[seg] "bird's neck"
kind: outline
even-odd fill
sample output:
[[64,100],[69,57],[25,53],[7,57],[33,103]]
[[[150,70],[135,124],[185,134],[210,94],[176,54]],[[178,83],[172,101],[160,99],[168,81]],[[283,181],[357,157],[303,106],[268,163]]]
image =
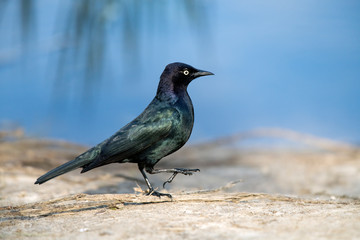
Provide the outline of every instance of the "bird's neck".
[[164,101],[169,101],[173,103],[174,103],[181,97],[188,96],[187,90],[187,86],[174,86],[174,84],[173,83],[169,81],[165,82],[166,81],[162,82],[160,81],[159,87],[158,88],[156,97],[161,100]]

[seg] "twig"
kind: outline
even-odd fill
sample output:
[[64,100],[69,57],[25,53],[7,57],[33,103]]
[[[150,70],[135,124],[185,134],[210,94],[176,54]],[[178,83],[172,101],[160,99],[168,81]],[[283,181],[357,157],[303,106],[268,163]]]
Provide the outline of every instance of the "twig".
[[232,181],[221,187],[213,189],[208,189],[195,191],[185,192],[181,193],[181,195],[199,194],[205,193],[209,193],[218,192],[229,189],[233,187],[238,183],[244,181],[241,179],[237,179],[239,180]]

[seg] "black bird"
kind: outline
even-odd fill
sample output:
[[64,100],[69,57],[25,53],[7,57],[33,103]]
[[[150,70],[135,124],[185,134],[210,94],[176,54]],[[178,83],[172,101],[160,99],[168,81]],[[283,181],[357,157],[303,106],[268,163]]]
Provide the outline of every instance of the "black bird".
[[166,194],[155,191],[145,173],[144,168],[149,174],[164,173],[173,173],[171,177],[163,184],[170,183],[178,173],[191,176],[193,172],[201,171],[198,169],[187,169],[183,168],[165,169],[154,169],[155,164],[164,157],[180,149],[188,140],[192,131],[194,120],[194,112],[192,102],[188,94],[187,89],[188,84],[194,79],[202,76],[213,75],[213,73],[197,69],[189,65],[182,63],[172,63],[167,65],[160,78],[156,96],[143,112],[135,119],[123,127],[117,132],[109,138],[80,155],[74,159],[50,171],[37,179],[36,184],[41,184],[53,178],[78,168],[82,168],[81,174],[98,167],[112,163],[137,163],[139,169],[142,174],[149,189],[148,195],[165,196],[172,198],[171,194]]

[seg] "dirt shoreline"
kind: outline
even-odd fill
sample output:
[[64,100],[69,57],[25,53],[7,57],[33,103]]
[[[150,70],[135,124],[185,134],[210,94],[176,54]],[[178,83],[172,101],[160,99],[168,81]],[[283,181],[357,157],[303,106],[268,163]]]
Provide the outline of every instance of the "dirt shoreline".
[[[275,148],[270,149],[262,148],[247,149],[218,144],[199,145],[188,146],[172,156],[160,162],[159,167],[183,167],[200,168],[202,172],[189,176],[179,176],[170,184],[159,191],[170,192],[173,196],[173,200],[143,195],[141,188],[146,189],[136,166],[130,164],[109,166],[97,169],[88,174],[79,174],[79,171],[74,171],[40,186],[34,184],[35,179],[48,170],[72,158],[83,151],[86,147],[59,141],[28,139],[24,138],[0,142],[0,239],[176,239],[360,239],[360,151],[344,145],[330,149],[310,148],[293,149]],[[167,175],[151,175],[150,178],[155,186],[161,186]]]
[[0,225],[2,239],[120,239],[147,239],[151,238],[164,239],[218,239],[219,237],[227,239],[355,239],[360,237],[360,202],[350,200],[323,200],[305,199],[268,194],[238,193],[206,193],[204,194],[184,194],[174,195],[173,201],[140,195],[130,194],[101,194],[91,195],[81,194],[59,199],[14,207],[4,207],[0,209],[2,217]]

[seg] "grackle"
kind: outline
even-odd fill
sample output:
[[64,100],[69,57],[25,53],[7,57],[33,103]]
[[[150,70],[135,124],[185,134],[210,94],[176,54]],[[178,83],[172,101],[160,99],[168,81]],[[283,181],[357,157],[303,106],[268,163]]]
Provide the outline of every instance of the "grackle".
[[169,183],[174,179],[177,174],[192,175],[191,173],[201,171],[197,169],[176,168],[170,169],[154,169],[155,164],[164,157],[180,149],[188,140],[192,131],[194,120],[194,112],[192,102],[188,94],[187,89],[188,84],[195,78],[208,75],[213,75],[213,73],[197,69],[189,65],[182,63],[172,63],[167,65],[161,76],[156,95],[152,101],[140,115],[109,138],[88,150],[72,160],[50,171],[37,179],[36,184],[41,184],[53,178],[78,168],[82,168],[81,174],[98,167],[112,163],[137,163],[139,169],[142,174],[149,189],[148,195],[173,197],[169,194],[161,193],[154,190],[144,170],[150,174],[165,173],[172,173],[171,177],[162,185]]

